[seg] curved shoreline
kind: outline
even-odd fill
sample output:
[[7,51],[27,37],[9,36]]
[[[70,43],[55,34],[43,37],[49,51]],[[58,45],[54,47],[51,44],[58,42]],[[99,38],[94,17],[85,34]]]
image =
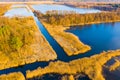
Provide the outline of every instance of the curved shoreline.
[[[77,24],[73,24],[69,25],[72,27],[76,26],[74,27],[79,26],[90,25],[94,24],[98,24],[111,23],[120,22],[120,20],[115,20],[117,21],[110,21],[98,22],[93,22],[89,23]],[[69,26],[69,28],[70,28],[70,27]]]
[[78,73],[83,73],[87,75],[88,75],[89,78],[93,80],[105,80],[103,75],[102,73],[102,69],[105,63],[114,57],[119,56],[120,56],[120,50],[118,50],[114,51],[102,52],[103,53],[96,55],[92,55],[94,56],[84,58],[71,61],[67,63],[65,62],[60,61],[52,62],[46,67],[44,68],[40,68],[40,67],[35,70],[32,71],[28,70],[26,74],[26,76],[28,79],[31,78],[44,75],[44,74],[51,73],[66,74],[74,75]]
[[[23,30],[24,32],[26,28],[29,29],[29,26],[23,27],[26,25],[24,24],[29,24],[33,27],[30,28],[33,30],[31,30],[27,33],[31,32],[33,35],[33,42],[32,39],[29,43],[29,47],[26,43],[26,46],[24,46],[19,50],[21,51],[15,52],[17,51],[11,52],[8,53],[12,53],[7,55],[1,51],[0,54],[1,54],[0,65],[0,70],[7,69],[13,67],[15,67],[23,65],[28,64],[39,61],[46,61],[55,60],[57,57],[56,53],[54,51],[50,45],[47,41],[43,36],[41,32],[38,29],[38,28],[35,23],[33,19],[34,18],[29,18],[19,19],[19,20],[12,18],[14,19],[11,19],[12,20],[14,20],[19,23],[20,23],[20,20],[23,20],[28,19],[27,22],[28,23],[24,23],[22,27],[20,26]],[[8,22],[10,21],[10,19],[9,19],[7,18],[5,19],[9,21]],[[34,22],[30,24],[29,22],[33,21],[31,22]],[[19,57],[18,54],[15,53],[19,53]],[[31,37],[28,35],[27,35],[27,36]],[[15,28],[14,30],[16,30]],[[31,39],[30,37],[29,39]]]
[[[53,63],[53,65],[54,65],[54,63],[56,64],[58,63],[59,64],[59,61],[56,61],[56,62],[51,62],[50,66]],[[77,62],[77,60],[73,60]],[[92,55],[91,57],[93,57]],[[62,61],[60,61],[61,63]],[[66,64],[67,62],[65,62]],[[60,66],[61,68],[62,66]],[[64,64],[64,61],[63,64]],[[64,68],[65,69],[66,67]],[[70,69],[67,69],[70,70]],[[50,67],[48,66],[48,67]],[[95,56],[95,55],[94,55]],[[71,61],[72,62],[72,61]],[[73,62],[74,63],[74,62]],[[74,64],[73,65],[74,65]],[[54,66],[53,67],[54,67]],[[64,66],[63,67],[64,67]],[[43,68],[42,68],[43,69]],[[54,68],[53,69],[54,69]],[[43,71],[44,71],[44,70]],[[48,71],[49,72],[49,71]],[[53,72],[54,72],[54,71]],[[36,74],[37,74],[37,73]]]
[[85,53],[86,52],[92,49],[91,48],[91,47],[87,45],[86,45],[79,40],[78,37],[71,33],[67,32],[64,31],[68,28],[64,28],[63,26],[52,27],[52,25],[50,25],[42,21],[41,21],[45,28],[47,29],[49,33],[58,43],[64,50],[68,56],[76,55]]

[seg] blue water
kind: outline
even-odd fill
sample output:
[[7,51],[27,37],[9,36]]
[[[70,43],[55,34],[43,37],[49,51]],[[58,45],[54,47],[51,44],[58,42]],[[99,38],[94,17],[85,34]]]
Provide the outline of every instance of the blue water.
[[[14,16],[14,15],[19,13],[19,12],[23,11],[22,14],[23,16],[28,14],[29,16],[33,16],[33,17],[39,28],[42,33],[46,39],[50,44],[53,48],[57,54],[58,55],[58,59],[56,60],[60,60],[63,61],[68,62],[72,60],[90,56],[101,52],[105,50],[105,51],[110,50],[120,49],[120,26],[119,28],[120,23],[119,22],[113,23],[94,24],[90,25],[81,26],[73,27],[65,31],[70,32],[74,34],[79,37],[80,40],[84,43],[91,46],[92,48],[93,49],[88,52],[87,53],[74,56],[68,57],[70,56],[67,56],[63,49],[60,46],[50,35],[48,32],[41,23],[38,19],[38,18],[33,15],[33,13],[25,8],[20,9],[22,10],[17,10],[20,8],[14,8],[10,10],[5,14],[5,16],[8,15],[10,17]],[[0,74],[3,74],[12,72],[21,71],[24,75],[26,70],[33,70],[40,66],[40,67],[44,67],[48,65],[50,63],[48,62],[34,62],[36,63],[29,64],[23,65],[25,66],[15,68],[11,68],[4,70],[0,70]]]
[[88,25],[84,26],[74,27],[68,30],[65,30],[72,33],[79,37],[79,38],[82,42],[91,46],[92,48],[92,50],[86,54],[85,52],[85,54],[90,56],[95,54],[98,53],[102,52],[103,51],[113,50],[120,49],[120,29],[119,25],[120,27],[120,22],[117,22],[113,23],[108,23],[96,24]]
[[18,17],[16,16],[23,17],[31,16],[31,13],[29,12],[30,11],[25,8],[27,6],[25,5],[12,5],[10,10],[7,11],[4,16],[9,17],[16,17],[14,16]]
[[101,11],[96,9],[91,9],[79,8],[71,7],[64,5],[55,5],[51,4],[53,5],[47,4],[41,4],[39,5],[32,5],[32,7],[36,10],[43,12],[41,13],[46,13],[46,11],[56,10],[65,11],[65,10],[68,11],[74,11],[74,12],[83,14],[86,13],[96,13]]
[[7,74],[13,72],[21,72],[25,75],[26,75],[26,71],[29,70],[33,70],[38,68],[39,67],[43,67],[41,68],[48,66],[49,64],[49,62],[37,62],[29,64],[28,64],[21,66],[13,68],[9,68],[4,70],[0,70],[0,75],[3,74]]
[[46,29],[41,23],[38,19],[38,18],[34,16],[34,18],[40,30],[49,43],[57,54],[57,59],[60,60],[65,61],[69,61],[68,57],[62,48],[63,47],[59,47],[61,46],[56,42],[57,41],[53,39],[55,38],[51,37],[51,36]]

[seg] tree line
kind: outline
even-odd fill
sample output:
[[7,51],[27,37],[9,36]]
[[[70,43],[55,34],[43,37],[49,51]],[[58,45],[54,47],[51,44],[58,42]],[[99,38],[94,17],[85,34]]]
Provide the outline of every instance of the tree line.
[[[47,14],[43,14],[37,11],[35,11],[35,13],[39,18],[43,19],[48,23],[52,25],[61,25],[65,26],[78,25],[85,24],[98,23],[109,22],[120,21],[120,13],[118,12],[106,12],[94,13],[80,14],[73,12],[70,13],[69,11],[69,14],[64,13],[60,14],[58,10],[58,12],[56,11],[50,11],[45,13]],[[68,11],[63,11],[66,12]]]

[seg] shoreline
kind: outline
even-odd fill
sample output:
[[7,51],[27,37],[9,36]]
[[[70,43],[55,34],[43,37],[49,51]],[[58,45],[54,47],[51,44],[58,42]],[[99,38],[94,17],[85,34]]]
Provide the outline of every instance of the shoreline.
[[[55,30],[61,31],[60,32],[60,33],[64,32],[64,34],[67,34],[65,35],[70,34],[68,33],[70,32],[65,32],[66,31],[64,30],[69,29],[75,26],[82,26],[87,25],[98,24],[107,23],[120,22],[120,20],[112,21],[98,22],[85,23],[77,24],[73,24],[68,27],[69,26],[63,27],[64,26],[62,25],[58,25],[59,27],[59,29],[64,28],[62,30],[58,30],[57,28],[55,29],[54,30],[55,26],[53,27],[53,31],[51,31],[52,29],[51,25],[52,27],[52,25],[45,22],[41,20],[42,23],[47,30],[48,30],[49,34],[51,34],[51,36],[55,38],[55,40],[59,43],[57,44],[61,44],[60,45],[64,50],[67,54],[69,56],[75,55],[82,54],[90,50],[91,49],[89,46],[89,49],[85,51],[81,52],[79,49],[78,51],[73,53],[69,55],[69,52],[66,51],[63,45],[64,44],[60,42],[59,39],[59,38],[56,38],[56,33],[52,33],[56,31]],[[75,39],[75,37],[77,37],[76,39],[76,41],[78,37],[74,35],[75,34],[70,33]],[[58,37],[59,37],[59,35],[57,36]],[[83,42],[82,44],[84,44]],[[62,27],[61,27],[61,26],[62,26]]]
[[69,62],[65,62],[61,61],[51,62],[47,67],[43,68],[39,67],[35,70],[31,71],[29,69],[26,73],[27,80],[28,79],[30,79],[34,77],[38,77],[49,73],[54,73],[63,74],[74,75],[78,73],[82,73],[88,76],[90,79],[95,80],[105,80],[104,76],[102,72],[103,69],[102,69],[105,64],[106,62],[107,64],[107,61],[111,60],[113,57],[120,56],[120,51],[118,48],[118,50],[103,52],[99,54],[93,55],[93,56],[80,59],[73,60]]
[[[1,52],[0,54],[4,57],[1,58],[7,58],[7,60],[3,62],[3,60],[0,60],[0,66],[1,64],[0,69],[0,70],[4,70],[9,68],[22,66],[28,64],[36,62],[47,61],[54,60],[58,57],[57,56],[55,52],[50,45],[46,40],[39,30],[38,29],[38,28],[35,23],[32,17],[32,20],[29,20],[27,21],[28,23],[32,21],[34,23],[31,23],[33,30],[29,31],[32,33],[33,33],[33,37],[35,38],[34,40],[35,42],[29,44],[31,45],[27,46],[27,45],[24,47],[23,46],[21,50],[23,50],[25,48],[26,49],[24,53],[22,53],[22,51],[19,52],[18,50],[18,52],[20,56],[19,58],[18,54],[14,54],[17,52],[9,52],[13,54],[6,56],[4,56],[6,55]],[[14,58],[11,60],[10,61],[9,56],[12,57]],[[27,19],[26,17],[25,19]],[[45,49],[46,47],[46,51]],[[16,59],[17,57],[17,61]],[[45,50],[42,50],[43,49]]]
[[51,36],[55,39],[60,46],[61,46],[68,56],[76,55],[80,54],[84,54],[84,53],[89,51],[90,49],[91,51],[91,47],[81,42],[78,37],[71,33],[67,32],[64,31],[70,27],[66,28],[62,26],[59,26],[59,29],[54,27],[52,28],[51,26],[53,25],[50,25],[42,21],[41,22],[48,31]]
[[96,22],[86,23],[74,24],[70,25],[69,28],[72,27],[82,26],[87,25],[100,24],[107,23],[111,23],[120,22],[120,20],[115,20],[117,21],[110,21],[100,22]]

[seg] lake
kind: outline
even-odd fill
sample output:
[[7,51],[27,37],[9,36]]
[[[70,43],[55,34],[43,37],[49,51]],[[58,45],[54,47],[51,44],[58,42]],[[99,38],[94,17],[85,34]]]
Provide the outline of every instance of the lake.
[[120,22],[117,22],[113,23],[106,23],[96,24],[81,26],[73,27],[68,30],[65,31],[70,32],[74,34],[79,37],[80,40],[84,43],[91,46],[92,48],[92,50],[86,53],[85,54],[90,56],[101,52],[104,51],[113,50],[120,49],[120,41],[119,43],[120,39],[120,29],[119,25],[120,27]]
[[23,17],[32,16],[31,12],[26,8],[26,5],[12,5],[10,10],[7,11],[4,16],[11,17],[16,16]]
[[68,11],[74,11],[74,12],[83,14],[88,13],[94,13],[101,12],[101,11],[96,9],[92,9],[78,8],[72,7],[64,5],[53,5],[47,4],[44,4],[40,5],[32,5],[32,6],[34,9],[39,11],[43,13],[46,13],[46,11],[56,10],[65,11],[65,10]]
[[[25,5],[13,5],[11,9],[7,12],[6,12],[4,16],[12,17],[15,16],[33,16],[34,19],[40,30],[46,39],[50,44],[53,48],[57,54],[58,55],[58,59],[56,60],[60,60],[63,61],[68,62],[72,60],[91,56],[95,54],[98,54],[103,51],[112,50],[120,49],[120,26],[120,22],[110,23],[106,23],[96,24],[81,26],[72,27],[66,31],[74,34],[79,37],[80,40],[84,43],[91,46],[92,48],[93,49],[84,54],[80,54],[75,56],[67,56],[63,49],[60,46],[50,35],[38,19],[38,18],[34,16],[32,12],[28,9],[23,6],[27,6]],[[91,9],[87,9],[75,8],[62,5],[32,5],[32,6],[35,10],[39,10],[43,13],[44,13],[49,10],[74,10],[79,13],[83,13],[100,12],[99,10]],[[21,67],[16,68],[12,68],[0,71],[0,74],[3,74],[12,72],[21,71],[25,76],[25,71],[28,70],[33,70],[40,66],[40,67],[44,67],[48,65],[50,63],[48,62],[34,62],[36,63],[28,64],[27,64]],[[84,80],[89,80],[87,79],[86,79]],[[82,80],[81,78],[80,80]]]

